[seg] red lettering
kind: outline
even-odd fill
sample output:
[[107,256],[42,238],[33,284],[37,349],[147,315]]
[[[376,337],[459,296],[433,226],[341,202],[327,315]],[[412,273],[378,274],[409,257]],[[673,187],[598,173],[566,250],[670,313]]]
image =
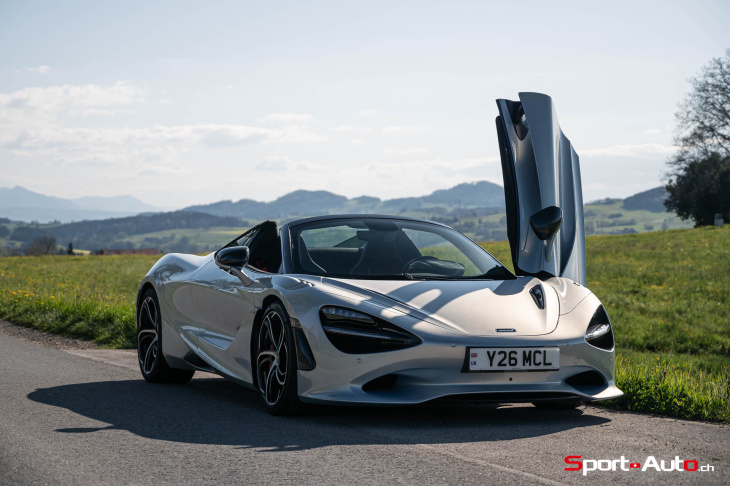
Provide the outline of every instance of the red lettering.
[[578,460],[571,460],[574,459],[580,459],[583,457],[581,456],[566,456],[564,460],[566,464],[576,466],[574,467],[567,467],[566,466],[565,471],[576,471],[581,470],[583,466],[582,461]]
[[[699,466],[698,461],[694,460],[685,460],[684,463],[684,469],[687,471],[697,471]],[[690,464],[694,464],[694,468],[690,468],[689,466]]]

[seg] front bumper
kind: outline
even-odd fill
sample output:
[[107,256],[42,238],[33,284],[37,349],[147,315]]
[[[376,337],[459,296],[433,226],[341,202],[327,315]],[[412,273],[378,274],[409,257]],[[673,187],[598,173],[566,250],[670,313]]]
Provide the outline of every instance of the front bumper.
[[[509,343],[481,342],[481,339],[467,338],[470,343],[426,344],[400,351],[367,355],[342,355],[336,357],[318,356],[316,370],[298,372],[299,393],[302,400],[309,402],[369,404],[416,404],[442,398],[451,398],[509,402],[556,400],[596,401],[616,398],[624,395],[614,384],[614,352],[601,350],[589,345],[583,339],[562,343],[546,341],[522,343],[523,346],[560,346],[560,366],[558,370],[542,371],[462,372],[467,346],[508,347],[518,345],[513,340]],[[602,378],[602,384],[569,384],[570,378],[585,372],[593,372]],[[371,383],[381,384],[372,388]]]

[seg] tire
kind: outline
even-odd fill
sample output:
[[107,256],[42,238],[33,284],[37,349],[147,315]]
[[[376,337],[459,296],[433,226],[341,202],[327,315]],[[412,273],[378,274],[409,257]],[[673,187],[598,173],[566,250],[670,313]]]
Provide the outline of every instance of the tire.
[[574,409],[581,405],[581,401],[564,401],[560,402],[533,402],[532,404],[536,407],[541,409],[550,410],[563,410]]
[[148,288],[142,295],[137,314],[137,340],[138,360],[143,378],[149,383],[187,383],[194,374],[194,370],[173,369],[167,363],[162,352],[162,322],[159,303],[156,293],[152,288]]
[[296,351],[293,334],[288,314],[280,303],[276,302],[267,307],[254,335],[254,341],[255,377],[260,396],[266,408],[272,415],[285,416],[299,415],[305,413],[308,409],[307,405],[301,402],[298,395]]

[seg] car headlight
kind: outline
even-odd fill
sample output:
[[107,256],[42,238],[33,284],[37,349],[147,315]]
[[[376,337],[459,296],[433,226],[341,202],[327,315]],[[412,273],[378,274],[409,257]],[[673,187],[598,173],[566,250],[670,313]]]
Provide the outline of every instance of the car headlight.
[[601,304],[598,308],[591,319],[585,334],[585,339],[587,343],[604,350],[612,350],[614,347],[614,338],[610,321],[604,307]]
[[339,350],[348,354],[363,354],[384,352],[403,349],[418,345],[422,342],[417,336],[399,327],[380,318],[372,316],[350,309],[332,306],[325,306],[320,309],[320,317],[324,331],[331,343]]

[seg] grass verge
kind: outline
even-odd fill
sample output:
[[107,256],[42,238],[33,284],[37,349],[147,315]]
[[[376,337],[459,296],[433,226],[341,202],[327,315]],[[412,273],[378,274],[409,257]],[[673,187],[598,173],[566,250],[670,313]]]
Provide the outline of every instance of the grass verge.
[[89,339],[105,347],[118,348],[134,348],[136,344],[136,331],[134,301],[140,280],[159,257],[155,256],[91,256],[79,257],[57,256],[38,257],[14,257],[0,258],[0,317],[15,323],[70,337]]
[[600,403],[604,406],[616,409],[652,413],[697,420],[716,421],[730,423],[730,368],[724,363],[717,371],[707,371],[694,364],[693,360],[684,361],[682,357],[654,358],[649,357],[631,358],[619,355],[617,359],[616,384],[626,394],[618,399]]

